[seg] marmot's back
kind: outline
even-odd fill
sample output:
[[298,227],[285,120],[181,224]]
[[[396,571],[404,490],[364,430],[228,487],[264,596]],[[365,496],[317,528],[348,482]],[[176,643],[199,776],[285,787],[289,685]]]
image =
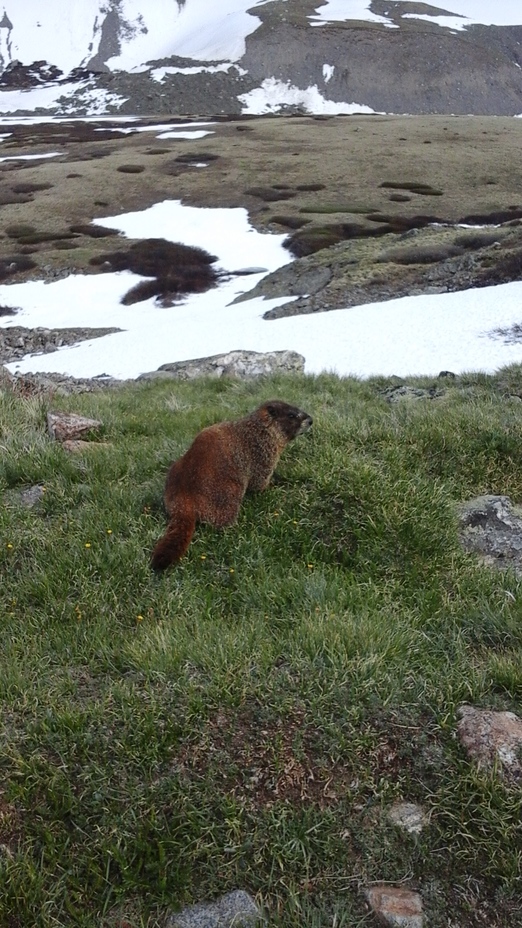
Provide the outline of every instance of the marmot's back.
[[152,554],[152,568],[161,570],[176,562],[185,554],[198,521],[220,527],[231,524],[236,520],[242,499],[247,489],[264,490],[268,485],[284,447],[292,440],[311,426],[312,418],[305,412],[282,401],[275,400],[265,403],[243,418],[210,426],[200,432],[184,455],[172,464],[167,476],[164,499],[170,521],[165,534],[156,545]]

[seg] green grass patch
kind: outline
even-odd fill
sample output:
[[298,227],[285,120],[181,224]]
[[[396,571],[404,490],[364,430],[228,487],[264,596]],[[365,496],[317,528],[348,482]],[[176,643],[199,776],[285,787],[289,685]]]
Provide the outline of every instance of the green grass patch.
[[[213,380],[148,384],[71,397],[21,397],[6,390],[0,394],[0,601],[1,792],[0,801],[0,924],[41,928],[161,924],[165,911],[240,887],[255,893],[280,928],[362,924],[367,917],[359,887],[369,881],[413,882],[422,890],[429,926],[443,928],[451,920],[472,928],[477,909],[501,926],[515,925],[520,888],[521,792],[471,764],[455,738],[456,708],[463,702],[521,712],[522,587],[516,576],[488,571],[460,549],[457,534],[456,504],[473,495],[492,491],[522,500],[522,425],[518,406],[505,400],[505,389],[522,392],[522,371],[512,367],[497,380],[481,375],[455,380],[440,399],[389,405],[380,394],[384,381],[292,376],[251,383]],[[159,579],[149,569],[150,551],[166,525],[160,498],[167,468],[203,426],[245,413],[274,395],[307,409],[314,418],[313,430],[286,448],[270,489],[245,499],[237,524],[221,531],[200,525],[184,561]],[[109,447],[72,457],[49,439],[44,421],[50,407],[101,418]],[[389,823],[386,808],[397,798],[422,802],[431,820],[421,837],[408,837]],[[30,510],[17,501],[20,490],[36,484],[46,487],[42,500]]]

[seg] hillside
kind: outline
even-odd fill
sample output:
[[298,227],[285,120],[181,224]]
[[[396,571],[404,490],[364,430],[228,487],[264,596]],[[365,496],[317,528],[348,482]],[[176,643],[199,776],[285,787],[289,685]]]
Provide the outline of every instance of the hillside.
[[204,0],[155,0],[142,9],[134,0],[91,0],[81,5],[81,15],[62,0],[49,0],[43,11],[37,0],[26,0],[22,9],[6,2],[0,28],[0,111],[9,112],[160,114],[164,113],[237,114],[303,110],[307,112],[378,112],[382,113],[512,115],[522,114],[522,18],[516,0],[474,2],[454,0],[443,7],[420,3],[379,0],[345,0],[341,3],[312,0],[229,0],[211,6]]
[[[0,389],[0,524],[1,693],[0,924],[14,928],[167,928],[167,913],[239,888],[254,895],[274,928],[375,925],[367,900],[371,887],[398,888],[418,899],[417,921],[433,928],[517,928],[521,924],[519,859],[521,810],[520,765],[500,751],[493,768],[479,765],[457,736],[460,706],[520,714],[521,671],[520,577],[515,570],[493,571],[459,545],[458,504],[480,493],[522,497],[519,367],[499,376],[413,382],[414,392],[401,400],[387,381],[292,376],[251,383],[228,381],[141,385],[70,398]],[[167,465],[205,424],[239,416],[275,395],[310,411],[315,425],[285,451],[270,489],[245,499],[238,522],[223,532],[200,525],[184,562],[158,580],[149,569],[150,551],[165,527],[160,497]],[[45,415],[60,410],[85,414],[103,422],[90,444],[75,455],[49,436]],[[410,832],[391,816],[403,802],[416,804],[418,829]]]

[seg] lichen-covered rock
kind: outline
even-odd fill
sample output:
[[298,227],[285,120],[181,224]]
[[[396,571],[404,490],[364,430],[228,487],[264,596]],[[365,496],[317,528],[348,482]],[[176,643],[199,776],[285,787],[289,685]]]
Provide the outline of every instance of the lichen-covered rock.
[[463,705],[458,710],[459,720],[457,726],[458,736],[469,755],[482,767],[489,769],[497,769],[504,778],[518,781],[522,780],[522,719],[512,712],[477,708],[469,705]]
[[72,413],[57,413],[49,412],[47,416],[48,431],[52,438],[61,442],[78,440],[91,432],[97,432],[101,428],[102,424],[99,420],[92,419]]
[[389,403],[396,403],[400,401],[407,400],[432,399],[440,397],[444,395],[444,391],[435,387],[429,389],[419,388],[407,384],[393,385],[379,392]]
[[503,569],[512,568],[518,573],[522,573],[522,508],[514,506],[508,496],[484,495],[470,500],[461,505],[459,518],[461,542],[466,550],[478,554],[484,564]]
[[428,823],[428,815],[422,807],[415,803],[397,801],[388,809],[388,817],[393,823],[405,831],[411,834],[420,834],[422,830]]
[[224,354],[191,360],[163,364],[157,371],[141,374],[138,380],[147,380],[163,378],[167,376],[178,379],[187,380],[203,376],[222,377],[252,378],[269,375],[278,372],[303,372],[305,360],[303,356],[293,351],[277,351],[264,353],[238,350]]
[[374,914],[382,924],[394,928],[423,928],[424,919],[421,895],[417,893],[402,887],[396,887],[385,884],[378,884],[365,891],[365,896]]
[[260,925],[263,921],[263,917],[253,898],[246,892],[242,890],[235,890],[225,895],[215,902],[207,904],[198,904],[187,907],[180,912],[172,915],[167,919],[166,928],[253,928]]

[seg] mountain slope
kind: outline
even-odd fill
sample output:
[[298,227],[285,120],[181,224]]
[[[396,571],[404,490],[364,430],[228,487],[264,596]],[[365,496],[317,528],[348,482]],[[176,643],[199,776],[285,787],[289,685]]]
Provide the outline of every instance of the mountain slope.
[[443,8],[422,3],[381,0],[225,0],[211,6],[204,0],[87,0],[74,10],[63,0],[49,0],[43,10],[37,0],[25,0],[23,5],[7,0],[0,26],[0,111],[27,113],[37,110],[52,113],[258,113],[297,109],[313,112],[364,112],[517,115],[522,114],[522,11],[517,0],[495,4],[490,0],[449,0]]

